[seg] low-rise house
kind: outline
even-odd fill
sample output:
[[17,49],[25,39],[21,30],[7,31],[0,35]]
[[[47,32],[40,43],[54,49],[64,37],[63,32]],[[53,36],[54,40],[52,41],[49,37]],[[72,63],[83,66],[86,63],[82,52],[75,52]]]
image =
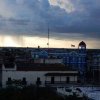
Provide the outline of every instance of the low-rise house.
[[7,85],[16,84],[18,85],[18,83],[23,85],[27,85],[34,84],[45,86],[46,85],[55,85],[55,83],[57,87],[57,84],[73,84],[77,83],[78,71],[72,70],[67,69],[63,64],[43,64],[45,63],[40,64],[34,63],[30,62],[32,63],[22,62],[17,62],[13,67],[8,66],[8,67],[3,64],[2,69],[2,79],[1,84],[2,82],[2,87],[6,87]]

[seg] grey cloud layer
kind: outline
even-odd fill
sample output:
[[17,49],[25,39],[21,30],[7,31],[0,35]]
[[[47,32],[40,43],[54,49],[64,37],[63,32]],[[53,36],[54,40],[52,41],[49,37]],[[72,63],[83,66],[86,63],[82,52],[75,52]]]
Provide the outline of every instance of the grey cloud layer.
[[[1,0],[0,2],[2,6],[0,8],[1,9],[0,12],[0,29],[1,33],[10,34],[16,34],[21,35],[19,34],[32,35],[45,36],[45,34],[47,31],[48,24],[49,22],[50,31],[55,34],[53,35],[58,38],[62,36],[62,38],[69,35],[66,34],[70,33],[70,37],[75,37],[76,32],[77,33],[80,34],[78,38],[84,37],[88,36],[87,37],[91,38],[100,39],[100,27],[99,29],[100,23],[100,12],[99,14],[100,8],[100,0],[70,0],[70,1],[74,6],[75,10],[73,12],[69,13],[64,9],[62,9],[58,6],[54,6],[49,4],[51,3],[47,0]],[[6,11],[7,9],[8,11],[8,12]],[[4,13],[1,12],[5,11],[4,12]],[[77,34],[76,36],[78,36]]]

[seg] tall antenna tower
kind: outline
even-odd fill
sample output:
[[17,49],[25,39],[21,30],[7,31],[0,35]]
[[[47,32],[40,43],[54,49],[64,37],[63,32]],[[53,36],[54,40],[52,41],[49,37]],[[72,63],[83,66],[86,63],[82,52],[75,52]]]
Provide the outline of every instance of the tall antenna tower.
[[48,26],[48,41],[47,46],[48,44],[48,50],[49,48],[49,36],[50,38],[49,31],[49,24]]

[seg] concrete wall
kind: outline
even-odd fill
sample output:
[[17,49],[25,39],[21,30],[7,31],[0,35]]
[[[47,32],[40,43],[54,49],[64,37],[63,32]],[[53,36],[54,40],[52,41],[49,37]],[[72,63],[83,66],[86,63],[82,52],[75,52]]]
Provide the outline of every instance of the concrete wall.
[[[5,87],[6,87],[6,80],[7,82],[8,78],[11,78],[13,81],[13,79],[18,80],[23,80],[21,79],[26,78],[27,83],[28,85],[32,84],[36,84],[37,78],[39,77],[42,83],[43,86],[45,83],[45,81],[51,81],[51,77],[49,76],[45,77],[45,74],[50,73],[77,73],[77,71],[16,71],[16,64],[14,68],[4,68],[6,67],[2,66],[2,86]],[[55,81],[61,81],[59,80],[64,81],[65,81],[67,76],[60,76],[62,77],[58,76],[55,76]],[[77,82],[77,75],[76,77],[72,76],[70,76],[70,81],[75,81],[76,80]]]
[[[27,83],[28,85],[32,84],[36,84],[37,78],[39,77],[42,83],[42,85],[45,85],[45,81],[51,81],[51,77],[49,76],[50,77],[45,77],[45,74],[50,72],[51,74],[51,71],[22,71],[10,70],[3,70],[2,73],[2,86],[5,87],[6,87],[6,80],[7,82],[8,78],[11,78],[13,80],[14,79],[19,80],[23,80],[21,79],[26,78]],[[68,76],[60,76],[62,77],[58,76],[55,76],[55,81],[61,81],[59,80],[64,81],[66,81],[66,77]],[[70,77],[70,81],[73,81],[71,82],[75,81],[75,78],[77,82],[77,77],[71,76]],[[59,71],[59,73],[67,73],[67,71],[62,71],[64,72]],[[52,71],[54,73],[56,73],[56,71]]]
[[44,73],[45,75],[45,72],[38,72],[26,71],[28,72],[22,71],[3,71],[2,76],[2,84],[4,88],[6,85],[6,81],[7,81],[9,77],[13,80],[13,79],[20,80],[18,79],[23,80],[21,79],[26,78],[27,83],[28,85],[31,84],[36,84],[37,77],[41,77],[40,78],[42,82],[43,85],[45,81]]

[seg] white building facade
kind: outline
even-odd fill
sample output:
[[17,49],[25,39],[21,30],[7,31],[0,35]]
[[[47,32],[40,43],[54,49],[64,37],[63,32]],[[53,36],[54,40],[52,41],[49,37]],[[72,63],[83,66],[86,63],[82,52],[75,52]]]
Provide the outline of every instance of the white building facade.
[[14,64],[16,65],[12,68],[8,68],[3,65],[2,68],[2,76],[1,81],[2,87],[5,87],[9,85],[14,85],[18,84],[16,85],[22,84],[26,85],[37,84],[44,86],[48,85],[67,84],[73,84],[77,83],[77,79],[78,73],[77,71],[73,71],[66,69],[66,67],[54,64],[55,65],[47,65],[49,64],[44,65],[32,64],[32,66],[29,66],[29,65],[25,63],[24,65],[22,64]]

